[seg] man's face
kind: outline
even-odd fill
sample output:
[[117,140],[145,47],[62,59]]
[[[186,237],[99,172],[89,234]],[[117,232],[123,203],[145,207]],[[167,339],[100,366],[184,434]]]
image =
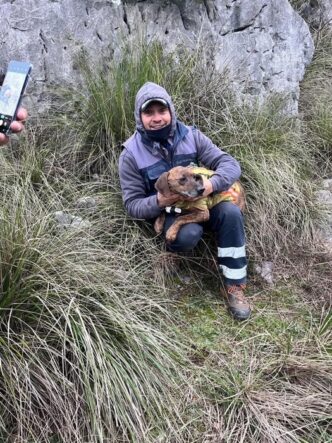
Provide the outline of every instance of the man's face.
[[143,125],[146,130],[157,130],[163,128],[171,123],[171,115],[168,107],[158,102],[153,102],[143,111],[141,111],[141,120]]

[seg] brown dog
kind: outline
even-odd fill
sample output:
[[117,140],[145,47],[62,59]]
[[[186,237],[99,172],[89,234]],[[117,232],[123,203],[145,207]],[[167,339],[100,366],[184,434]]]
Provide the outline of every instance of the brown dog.
[[[167,196],[171,193],[175,193],[182,197],[174,206],[187,214],[183,215],[179,215],[166,233],[166,242],[173,242],[176,238],[179,230],[182,225],[189,223],[200,223],[209,220],[209,209],[221,201],[229,201],[234,203],[243,211],[245,204],[244,192],[240,182],[235,182],[229,190],[217,194],[191,201],[185,200],[187,198],[196,198],[200,196],[204,193],[203,176],[210,178],[215,172],[201,167],[194,167],[190,166],[186,167],[179,166],[173,168],[169,171],[162,174],[155,183],[155,187],[162,195]],[[157,233],[162,233],[165,220],[165,211],[155,221],[154,228]]]

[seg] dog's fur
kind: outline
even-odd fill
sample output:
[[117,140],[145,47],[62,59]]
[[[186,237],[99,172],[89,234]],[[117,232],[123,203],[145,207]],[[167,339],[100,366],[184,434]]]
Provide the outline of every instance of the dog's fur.
[[[164,173],[160,176],[155,184],[156,190],[166,197],[172,193],[178,194],[181,198],[179,202],[175,203],[176,207],[182,208],[190,212],[184,215],[177,216],[174,222],[166,233],[166,241],[170,243],[176,239],[179,230],[182,225],[189,223],[200,223],[209,220],[209,209],[221,201],[230,201],[237,205],[243,212],[245,204],[244,190],[238,181],[227,191],[219,193],[217,195],[205,197],[192,201],[185,198],[198,198],[204,191],[202,174],[208,177],[212,176],[214,172],[203,168],[189,166],[187,167],[178,166],[173,168],[169,171]],[[154,228],[157,233],[162,233],[165,220],[165,211],[155,220]]]

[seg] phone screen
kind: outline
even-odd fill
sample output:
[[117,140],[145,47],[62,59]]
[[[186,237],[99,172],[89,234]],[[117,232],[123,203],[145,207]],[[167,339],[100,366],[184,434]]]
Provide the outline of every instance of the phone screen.
[[26,74],[17,72],[8,71],[6,75],[5,80],[1,88],[0,93],[0,107],[1,113],[7,115],[14,116],[18,102],[19,102],[22,90],[25,84]]

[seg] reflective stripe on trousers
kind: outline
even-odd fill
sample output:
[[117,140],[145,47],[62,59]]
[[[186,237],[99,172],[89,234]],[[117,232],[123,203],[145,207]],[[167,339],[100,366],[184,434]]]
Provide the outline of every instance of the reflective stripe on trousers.
[[[169,250],[175,252],[184,252],[192,250],[197,244],[201,238],[204,230],[206,228],[215,232],[218,248],[218,262],[219,268],[224,277],[225,284],[230,285],[246,283],[247,267],[247,262],[245,250],[245,237],[243,220],[243,216],[239,208],[231,202],[222,202],[210,209],[210,220],[202,224],[192,223],[182,226],[176,240],[171,244],[167,246]],[[175,215],[166,214],[164,233],[175,219]]]

